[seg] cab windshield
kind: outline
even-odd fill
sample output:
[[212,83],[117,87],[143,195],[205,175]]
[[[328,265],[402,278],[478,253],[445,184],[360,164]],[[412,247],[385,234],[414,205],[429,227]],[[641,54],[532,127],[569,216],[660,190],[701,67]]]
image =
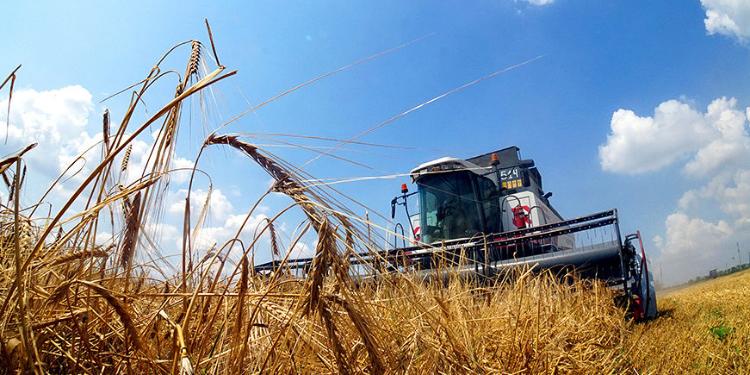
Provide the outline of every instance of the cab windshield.
[[470,237],[483,232],[493,232],[498,231],[497,224],[499,216],[497,200],[497,190],[494,184],[488,179],[469,172],[454,172],[421,177],[418,182],[419,188],[422,241],[426,243]]

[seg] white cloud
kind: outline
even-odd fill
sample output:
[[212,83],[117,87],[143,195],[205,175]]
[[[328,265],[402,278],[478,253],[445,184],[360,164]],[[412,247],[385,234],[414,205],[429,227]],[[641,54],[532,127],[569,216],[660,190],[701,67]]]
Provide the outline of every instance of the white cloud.
[[704,112],[698,111],[683,101],[675,100],[666,101],[657,106],[652,116],[640,116],[631,110],[621,109],[612,114],[611,131],[605,143],[598,148],[602,168],[610,172],[634,174],[660,170],[671,165],[680,167],[684,175],[692,181],[700,182],[699,186],[685,191],[676,203],[676,209],[665,218],[665,234],[654,236],[653,241],[660,253],[654,260],[663,267],[666,284],[673,283],[707,273],[710,268],[724,268],[736,254],[736,242],[750,242],[750,148],[750,137],[747,126],[749,109],[739,108],[735,98],[717,98],[710,103]]
[[172,165],[171,169],[175,170],[177,169],[180,171],[175,171],[171,173],[171,180],[173,183],[180,184],[188,181],[190,177],[191,173],[188,169],[192,169],[194,165],[193,161],[181,157],[177,157],[172,160]]
[[660,255],[656,259],[652,259],[652,264],[659,264],[665,273],[665,279],[660,281],[670,284],[706,274],[709,268],[724,267],[722,253],[726,254],[727,246],[731,241],[734,230],[730,224],[722,220],[711,222],[696,217],[692,217],[682,213],[673,213],[667,217],[665,238],[658,236],[654,237],[654,242],[660,251]]
[[[99,121],[89,125],[94,108],[91,92],[78,85],[74,85],[56,89],[39,91],[31,89],[23,89],[14,91],[10,109],[8,132],[8,143],[2,145],[3,154],[9,153],[35,142],[40,145],[24,156],[32,172],[45,178],[44,182],[50,181],[68,168],[79,156],[84,156],[65,174],[75,182],[80,182],[89,171],[100,161],[101,147],[94,147],[103,140]],[[136,138],[133,145],[128,168],[124,174],[122,183],[126,185],[138,180],[147,166],[148,157],[152,144]],[[191,168],[194,162],[176,155],[172,162],[173,168]],[[6,110],[0,110],[0,141],[4,141],[7,116]],[[189,176],[189,172],[174,172],[172,180],[176,183],[184,182]],[[6,95],[0,101],[0,108],[7,108],[8,99]],[[115,162],[119,168],[122,158],[120,154]]]
[[[34,142],[39,142],[39,147],[27,154],[26,159],[30,167],[52,177],[61,171],[62,160],[68,158],[69,154],[90,144],[96,136],[89,135],[86,130],[89,116],[93,109],[92,96],[85,88],[75,85],[52,90],[42,91],[27,89],[15,91],[12,98],[8,132],[8,145],[3,147],[7,149],[19,148]],[[7,119],[6,110],[1,110],[0,120],[3,129]],[[0,101],[0,108],[7,108],[8,102],[7,97]],[[5,133],[0,135],[4,139]]]
[[[160,223],[149,223],[145,225],[143,235],[148,236],[148,240],[142,240],[139,242],[141,246],[152,254],[152,256],[158,256],[168,254],[178,254],[181,247],[182,236],[180,231],[177,226],[162,222]],[[158,254],[153,250],[158,250],[163,254]]]
[[[235,215],[229,215],[223,223],[223,225],[217,226],[209,226],[200,229],[193,245],[198,251],[205,251],[215,244],[220,247],[227,241],[235,237],[247,215],[245,214],[239,214]],[[267,215],[260,213],[259,214],[251,215],[247,222],[240,233],[239,238],[243,240],[244,246],[249,246],[257,232],[264,228]],[[255,247],[259,248],[270,249],[268,241],[259,240]],[[241,247],[235,244],[233,254],[235,256],[240,254]],[[268,237],[268,231],[265,231],[263,237]]]
[[699,218],[693,218],[683,213],[673,213],[667,217],[665,224],[667,228],[662,255],[668,257],[678,256],[684,258],[688,261],[693,262],[708,258],[713,252],[711,248],[714,246],[717,239],[722,239],[732,234],[733,230],[728,223],[722,220],[715,223],[708,222]]
[[532,5],[538,6],[542,6],[549,5],[553,4],[555,0],[524,0],[527,2]]
[[678,206],[680,210],[686,210],[693,206],[698,201],[699,197],[695,190],[689,190],[684,193],[678,201]]
[[707,184],[700,188],[689,190],[683,194],[679,201],[679,208],[684,211],[695,210],[699,210],[719,209],[721,213],[739,220],[750,220],[750,170],[744,169],[740,169],[733,172],[726,172],[712,178]]
[[[8,143],[0,146],[2,154],[7,154],[36,141],[40,145],[25,156],[30,169],[30,177],[39,178],[41,189],[32,193],[41,194],[49,182],[56,177],[81,154],[87,151],[84,162],[80,162],[72,171],[83,170],[67,184],[57,184],[48,200],[58,203],[60,199],[69,197],[74,186],[94,167],[101,157],[101,148],[95,146],[102,138],[100,119],[93,121],[94,107],[91,93],[81,86],[69,86],[58,89],[42,91],[28,89],[16,90],[13,96],[8,129]],[[235,235],[246,215],[237,213],[228,195],[234,199],[242,196],[240,189],[233,185],[226,196],[223,190],[216,188],[209,194],[207,190],[194,189],[191,198],[192,226],[205,202],[209,198],[209,216],[196,238],[194,246],[196,255],[206,251],[215,243],[221,245]],[[182,239],[182,216],[187,189],[169,192],[164,202],[168,216],[154,215],[153,222],[146,223],[144,232],[167,256],[179,253]],[[151,148],[157,139],[155,132],[150,135],[144,134],[134,141],[127,169],[122,175],[121,183],[126,186],[141,178],[142,173],[151,169],[151,164],[148,160]],[[268,216],[268,207],[259,207],[251,217],[240,235],[247,247],[257,228],[263,226]],[[257,245],[258,260],[270,259],[270,243],[268,235],[264,235]],[[171,168],[192,168],[195,162],[173,154]],[[182,184],[189,178],[190,171],[171,173],[171,183]],[[0,110],[0,143],[5,136],[6,110]],[[285,223],[281,222],[275,227],[279,236],[288,240]],[[293,251],[306,255],[311,253],[310,247],[302,242]],[[124,152],[115,159],[115,175],[119,173]],[[7,108],[7,97],[0,97],[0,108]],[[99,241],[109,240],[112,234],[102,232]],[[151,245],[143,241],[140,247],[150,249]],[[5,199],[7,194],[0,193],[0,199]],[[235,256],[240,247],[235,246]]]
[[[736,254],[736,243],[750,244],[750,170],[730,168],[710,179],[703,187],[686,191],[679,200],[677,211],[669,215],[665,221],[666,233],[664,238],[656,236],[653,241],[661,252],[656,261],[664,267],[666,283],[673,283],[706,274],[709,269],[720,268],[736,264],[736,260],[731,260]],[[747,257],[746,250],[740,256]]]
[[712,129],[712,136],[707,144],[697,151],[693,159],[685,165],[684,170],[689,176],[707,176],[732,166],[745,166],[750,160],[750,138],[745,129],[747,121],[746,112],[737,109],[737,99],[720,98],[713,101],[709,106],[705,115],[706,125]]
[[309,258],[315,256],[315,247],[301,241],[294,246],[291,252],[290,258]]
[[[213,189],[209,196],[209,190],[193,189],[191,196],[191,231],[193,230],[201,210],[207,199],[209,199],[209,216],[211,220],[200,228],[193,244],[194,249],[199,252],[206,251],[215,244],[220,247],[227,241],[234,238],[245,219],[247,215],[243,213],[236,213],[233,203],[226,197],[221,189]],[[259,206],[253,215],[249,217],[239,236],[245,246],[249,246],[257,231],[259,232],[265,225],[268,208],[264,206]],[[186,189],[180,189],[175,192],[171,192],[168,197],[168,212],[174,215],[172,219],[181,221],[185,205]],[[265,239],[258,242],[258,248],[265,250],[270,249],[269,245],[268,230],[264,235]],[[277,234],[284,235],[285,224],[276,223]],[[240,246],[235,245],[233,255],[239,255]],[[181,246],[181,237],[177,236],[176,242]]]
[[[220,189],[216,188],[211,190],[194,189],[190,196],[190,207],[192,219],[197,218],[208,198],[209,204],[208,212],[211,218],[224,220],[233,210],[233,205]],[[168,209],[170,213],[183,216],[185,207],[185,199],[188,193],[187,189],[180,189],[176,192],[170,193],[170,204]]]
[[[261,231],[266,227],[269,216],[264,212],[268,210],[262,206],[257,209],[255,214],[250,216],[238,237],[245,247],[250,246],[255,238],[259,236],[254,249],[256,264],[260,264],[271,260],[272,255],[270,232],[267,228],[261,235]],[[232,214],[227,217],[220,226],[208,226],[201,229],[193,245],[197,252],[206,251],[215,244],[221,246],[236,236],[240,227],[246,218],[247,214]],[[290,251],[291,240],[299,235],[296,230],[290,233],[286,222],[281,221],[274,222],[277,239],[282,257],[289,250],[291,259],[313,257],[316,251],[317,235],[309,232],[300,239]],[[236,242],[230,257],[236,261],[239,259],[242,247]]]
[[[152,164],[149,160],[149,156],[152,145],[140,139],[136,139],[131,142],[132,146],[127,165],[122,177],[123,178],[122,185],[129,185],[141,179],[144,174],[144,171],[150,171]],[[126,151],[122,151],[117,157],[115,163],[119,171],[121,167]]]
[[750,170],[739,170],[733,177],[732,183],[716,187],[714,198],[722,203],[721,206],[722,210],[728,214],[738,216],[738,224],[750,221]]
[[700,113],[685,103],[677,100],[669,100],[656,107],[653,116],[641,117],[630,110],[620,109],[613,113],[611,121],[611,132],[608,136],[606,143],[599,147],[599,157],[602,168],[607,171],[620,173],[635,174],[659,170],[676,162],[691,159],[684,167],[684,173],[693,176],[706,176],[727,163],[743,163],[750,155],[750,138],[745,130],[747,117],[745,112],[738,109],[736,99],[719,98],[713,101],[708,107],[705,113]]
[[146,225],[145,229],[152,237],[151,239],[158,244],[162,242],[170,242],[176,240],[181,239],[181,235],[180,232],[175,225],[168,224],[164,223],[154,223]]
[[68,171],[65,175],[70,176],[79,181],[83,179],[85,174],[88,172],[100,161],[99,154],[94,152],[101,150],[95,146],[102,140],[102,133],[98,133],[92,136],[86,131],[82,131],[78,136],[61,145],[57,145],[57,151],[54,146],[47,148],[47,151],[53,151],[53,158],[49,158],[49,154],[45,151],[45,157],[47,157],[47,161],[53,161],[55,151],[57,155],[57,172],[61,173],[67,169],[72,163],[76,162]]
[[750,35],[750,3],[746,0],[701,0],[701,3],[706,13],[706,17],[704,20],[705,28],[709,34],[720,34],[736,38],[744,43]]
[[708,132],[702,116],[686,104],[675,100],[671,100],[657,105],[653,117],[640,117],[630,110],[620,109],[613,113],[611,120],[611,132],[608,136],[606,144],[599,147],[599,155],[602,168],[608,171],[633,174],[657,170],[674,162],[679,158],[701,146],[704,142]]

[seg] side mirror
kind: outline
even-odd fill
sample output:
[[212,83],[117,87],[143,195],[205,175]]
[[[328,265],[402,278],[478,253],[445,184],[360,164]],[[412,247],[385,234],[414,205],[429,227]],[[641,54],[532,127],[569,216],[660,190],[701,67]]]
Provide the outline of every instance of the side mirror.
[[395,218],[395,211],[397,199],[397,197],[395,198],[393,198],[391,202],[391,217],[392,219]]
[[544,197],[542,198],[549,199],[553,194],[552,192],[548,192],[542,196]]

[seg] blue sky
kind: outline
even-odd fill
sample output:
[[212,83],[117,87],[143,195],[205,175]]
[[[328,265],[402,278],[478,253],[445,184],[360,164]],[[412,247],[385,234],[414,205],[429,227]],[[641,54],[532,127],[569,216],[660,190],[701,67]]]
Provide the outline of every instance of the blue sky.
[[[368,142],[412,147],[408,150],[345,146],[338,155],[372,166],[371,170],[324,157],[308,166],[309,173],[323,179],[403,173],[422,162],[444,156],[468,157],[513,144],[521,147],[523,156],[535,159],[556,207],[567,217],[615,207],[620,208],[624,231],[643,230],[654,262],[663,266],[668,283],[683,279],[729,263],[738,240],[750,251],[750,174],[747,160],[750,155],[745,109],[750,103],[750,49],[750,2],[737,0],[667,1],[531,1],[498,0],[469,2],[241,2],[186,4],[175,2],[132,2],[16,3],[5,6],[0,74],[23,63],[15,90],[35,94],[78,85],[91,95],[67,91],[79,99],[77,126],[55,125],[61,138],[39,146],[46,152],[35,162],[51,176],[58,164],[44,165],[48,155],[70,149],[69,139],[81,138],[75,131],[96,134],[105,106],[119,119],[125,102],[123,96],[102,104],[98,101],[145,76],[158,56],[176,42],[195,38],[207,41],[202,18],[211,21],[221,62],[240,73],[212,89],[216,101],[208,121],[183,128],[177,156],[192,161],[206,132],[235,114],[293,85],[375,53],[427,35],[412,45],[304,88],[226,127],[227,132],[258,133],[287,133],[347,138],[454,87],[497,70],[542,55],[540,59],[438,101],[361,139]],[[226,202],[207,225],[226,226],[224,215],[240,214],[268,185],[268,178],[258,168],[226,151],[211,152],[202,167],[211,173]],[[336,185],[344,192],[387,214],[390,199],[407,178]],[[296,164],[315,156],[308,151],[271,146],[268,150]],[[31,128],[20,112],[35,110],[30,106],[16,109],[16,127]],[[0,148],[0,155],[14,151],[23,136]],[[187,50],[170,64],[181,71]],[[269,212],[285,204],[278,196],[269,203]],[[161,92],[168,93],[175,87],[167,83]],[[157,90],[152,107],[159,104]],[[733,123],[736,131],[723,131]]]

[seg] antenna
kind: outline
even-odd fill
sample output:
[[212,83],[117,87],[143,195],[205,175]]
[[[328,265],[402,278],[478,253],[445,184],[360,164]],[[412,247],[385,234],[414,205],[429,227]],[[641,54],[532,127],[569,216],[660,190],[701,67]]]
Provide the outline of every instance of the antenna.
[[737,242],[737,267],[741,266],[742,264],[742,258],[740,256],[740,244],[741,243]]

